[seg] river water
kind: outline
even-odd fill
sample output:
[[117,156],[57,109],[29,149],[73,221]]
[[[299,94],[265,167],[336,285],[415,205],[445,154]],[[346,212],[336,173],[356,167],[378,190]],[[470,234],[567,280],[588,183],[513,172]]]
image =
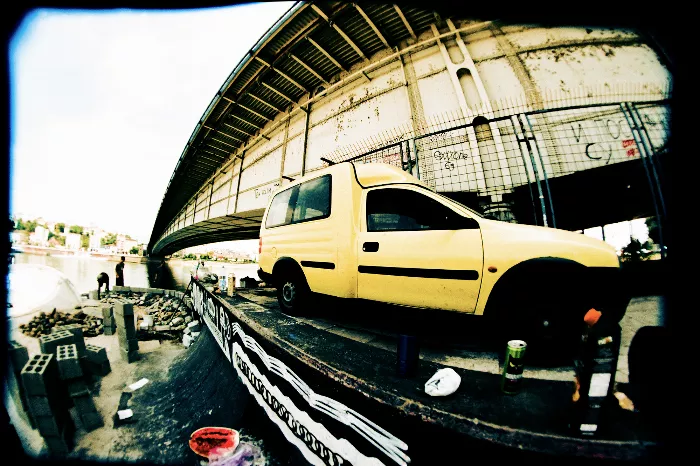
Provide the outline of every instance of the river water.
[[[81,294],[97,289],[97,275],[102,272],[108,273],[110,280],[110,287],[114,286],[116,278],[115,268],[117,262],[90,256],[50,255],[51,256],[25,253],[16,253],[14,259],[16,264],[37,264],[55,268],[67,276]],[[166,262],[165,277],[155,284],[155,276],[159,264],[154,261],[143,263],[135,263],[125,262],[124,273],[125,286],[144,287],[154,287],[184,290],[189,283],[191,275],[197,265],[196,261],[186,261],[172,260]],[[220,276],[232,273],[236,276],[237,286],[240,286],[240,278],[249,277],[259,280],[257,272],[259,265],[256,263],[239,264],[233,263],[224,263],[213,261],[205,261],[205,271]]]

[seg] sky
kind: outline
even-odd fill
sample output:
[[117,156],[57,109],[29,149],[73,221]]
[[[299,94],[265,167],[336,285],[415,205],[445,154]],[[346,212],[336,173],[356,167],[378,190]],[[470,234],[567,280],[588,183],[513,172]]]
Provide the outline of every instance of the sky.
[[[125,233],[144,243],[148,242],[159,207],[174,168],[196,124],[223,83],[248,50],[295,2],[272,2],[195,10],[152,11],[124,10],[92,11],[39,9],[27,14],[9,43],[11,100],[10,181],[10,214],[87,226],[93,224],[109,231]],[[257,253],[257,240],[235,243],[248,246]]]

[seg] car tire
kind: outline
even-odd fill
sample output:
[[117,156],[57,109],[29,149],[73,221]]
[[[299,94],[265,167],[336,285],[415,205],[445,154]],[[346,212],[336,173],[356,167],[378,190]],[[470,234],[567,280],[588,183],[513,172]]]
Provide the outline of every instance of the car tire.
[[277,296],[279,305],[282,312],[291,316],[301,316],[305,314],[307,304],[308,304],[310,292],[306,281],[301,273],[294,271],[285,271],[277,281]]
[[506,314],[505,342],[514,339],[524,340],[527,344],[530,357],[544,361],[559,362],[563,358],[568,359],[573,356],[576,346],[579,341],[583,323],[583,317],[582,306],[577,304],[578,300],[572,297],[573,293],[562,287],[556,289],[550,286],[548,292],[538,292],[541,288],[541,284],[537,287],[519,286],[511,291],[508,301],[508,309],[504,309],[501,315]]

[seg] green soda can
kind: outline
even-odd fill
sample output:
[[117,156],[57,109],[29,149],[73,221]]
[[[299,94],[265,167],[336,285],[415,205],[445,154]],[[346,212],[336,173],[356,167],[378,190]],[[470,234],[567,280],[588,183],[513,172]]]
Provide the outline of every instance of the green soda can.
[[524,357],[527,345],[525,341],[519,340],[512,340],[507,343],[507,348],[505,361],[502,375],[501,386],[502,391],[507,394],[516,394],[520,389],[522,381],[522,377],[524,366]]

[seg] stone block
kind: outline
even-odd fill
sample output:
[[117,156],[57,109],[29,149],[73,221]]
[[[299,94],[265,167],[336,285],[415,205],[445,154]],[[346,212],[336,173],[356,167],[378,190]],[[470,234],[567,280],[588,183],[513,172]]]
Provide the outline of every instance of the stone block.
[[98,363],[87,361],[85,365],[87,369],[87,372],[93,375],[104,377],[111,372],[111,366],[109,361],[101,362],[103,363]]
[[46,335],[40,336],[39,341],[41,352],[44,354],[54,354],[58,346],[72,344],[74,343],[74,337],[72,333],[68,331],[62,330]]
[[115,334],[116,332],[116,328],[110,327],[106,327],[106,325],[103,329],[104,334],[110,336]]
[[56,388],[57,380],[57,372],[55,366],[55,356],[52,354],[38,354],[31,357],[20,373],[22,384],[26,392],[27,396],[48,396]]
[[88,394],[89,395],[85,395],[77,396],[72,398],[74,405],[77,411],[81,417],[86,414],[94,413],[98,412],[93,400],[92,396]]
[[120,350],[123,351],[136,351],[139,349],[138,340],[136,339],[124,339],[120,338],[119,341]]
[[31,413],[33,417],[40,417],[53,416],[53,408],[50,402],[48,397],[44,396],[30,396],[26,398]]
[[130,316],[134,315],[133,308],[133,304],[124,302],[114,303],[114,313],[115,317],[118,316]]
[[101,310],[102,316],[103,319],[107,319],[113,317],[113,307],[111,306],[101,306]]
[[135,326],[133,322],[129,322],[122,325],[118,324],[117,328],[116,333],[120,338],[128,339],[132,339],[136,338],[136,330]]
[[89,299],[94,300],[98,300],[100,299],[98,295],[98,290],[93,290],[89,291]]
[[132,363],[137,361],[140,360],[140,356],[138,352],[138,350],[132,351],[125,351],[122,349],[120,349],[120,353],[122,360],[126,361],[128,363]]
[[69,396],[72,398],[88,395],[90,395],[90,392],[86,384],[83,379],[77,379],[71,380],[66,382],[66,384]]
[[12,366],[13,371],[16,375],[20,374],[22,369],[26,364],[29,360],[28,352],[26,347],[17,342],[11,340],[9,342],[8,355],[10,359]]
[[81,378],[83,375],[79,360],[79,356],[77,348],[75,344],[63,345],[57,348],[57,357],[58,371],[61,379],[65,381],[66,380]]
[[92,431],[100,427],[105,426],[101,415],[97,412],[93,413],[88,413],[80,415],[80,419],[83,427],[86,432]]
[[96,363],[100,363],[108,361],[107,353],[105,348],[96,345],[88,344],[86,346],[86,356],[89,361]]

